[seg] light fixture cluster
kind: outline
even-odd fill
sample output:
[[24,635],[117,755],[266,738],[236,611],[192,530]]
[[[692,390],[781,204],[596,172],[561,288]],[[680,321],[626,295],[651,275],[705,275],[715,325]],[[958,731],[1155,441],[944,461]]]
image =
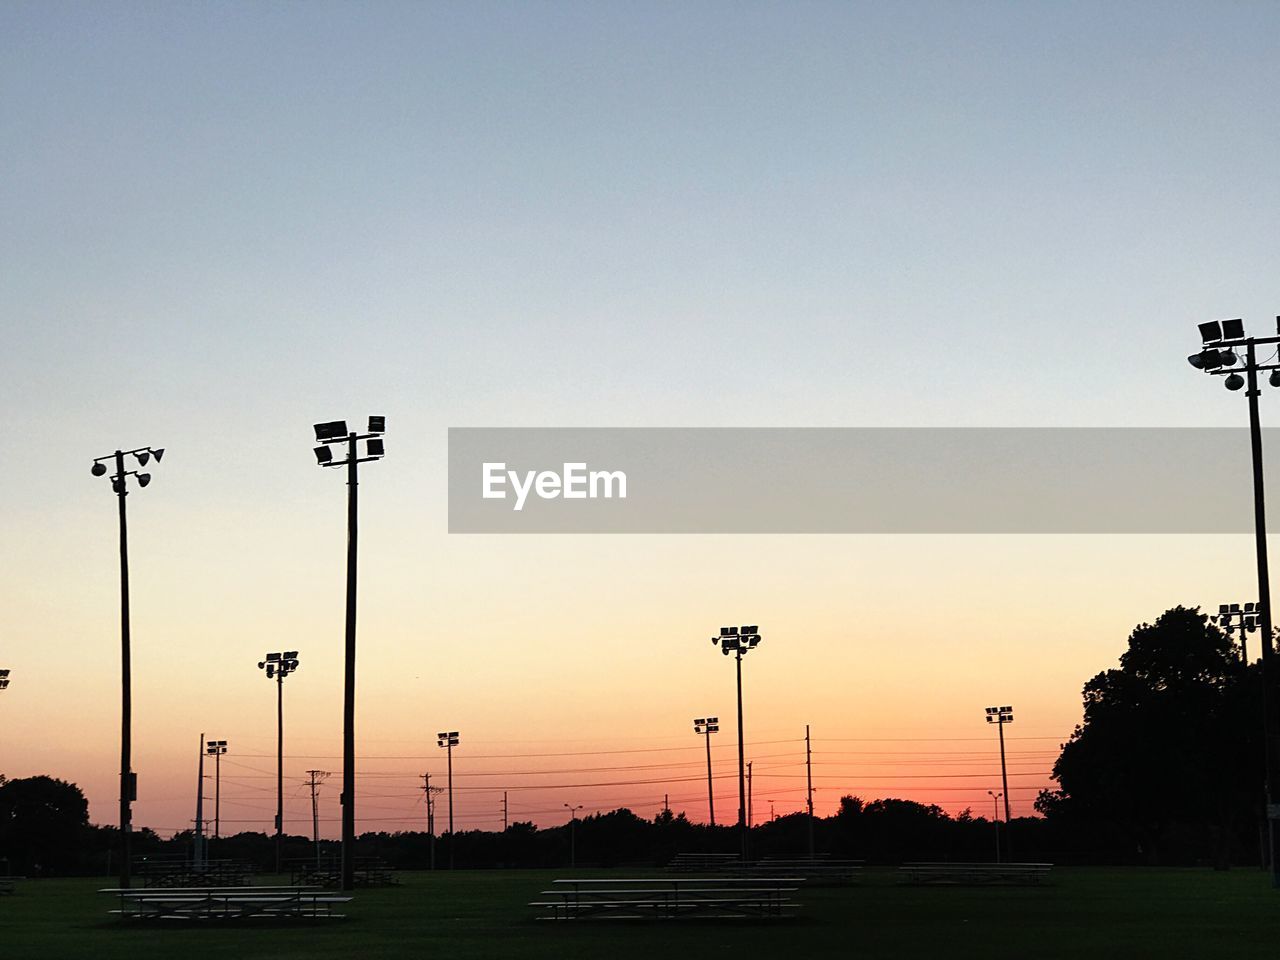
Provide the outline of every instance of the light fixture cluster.
[[761,637],[758,632],[758,625],[745,625],[740,627],[733,626],[727,627],[721,627],[719,636],[711,638],[712,645],[719,644],[724,655],[735,653],[741,656],[753,649],[761,642]]
[[225,755],[227,752],[227,741],[223,740],[211,740],[207,741],[206,754],[213,756]]
[[0,691],[8,688],[10,681],[10,676],[11,670],[6,668],[4,669],[0,669]]
[[146,487],[151,480],[151,474],[133,470],[127,471],[123,470],[123,457],[134,456],[139,466],[145,467],[153,458],[157,464],[161,462],[165,449],[145,447],[129,451],[119,452],[95,459],[91,469],[92,475],[98,477],[106,475],[109,469],[106,461],[115,460],[118,465],[117,472],[111,476],[113,491],[119,495],[125,492],[126,477],[131,475],[136,476],[139,487]]
[[[1227,374],[1223,384],[1228,390],[1237,391],[1245,387],[1246,379],[1237,372],[1229,372],[1241,359],[1235,352],[1236,347],[1244,345],[1245,335],[1243,319],[1238,318],[1219,321],[1208,321],[1197,325],[1204,345],[1200,352],[1188,356],[1188,361],[1194,368],[1215,375]],[[1280,370],[1272,366],[1268,384],[1274,387],[1280,387]],[[1280,317],[1277,317],[1277,329],[1280,333]]]
[[1242,634],[1256,631],[1260,625],[1261,604],[1253,602],[1248,602],[1242,605],[1238,603],[1226,604],[1220,604],[1218,616],[1210,618],[1219,624],[1229,636],[1235,632],[1237,619]]
[[[385,454],[383,435],[386,431],[386,416],[369,416],[366,434],[360,434],[350,431],[345,420],[331,421],[314,425],[315,439],[321,445],[314,448],[317,463],[322,466],[341,466],[350,464],[351,459],[336,461],[330,444],[349,443],[348,458],[354,457],[356,462],[365,462],[382,458]],[[358,441],[365,441],[366,456],[358,457]]]
[[1013,713],[1013,708],[1010,706],[993,706],[985,709],[987,723],[995,723],[1004,724],[1013,722],[1014,718]]
[[719,722],[717,717],[710,717],[694,719],[694,725],[695,733],[700,734],[709,734],[719,732]]
[[285,652],[275,652],[266,654],[264,660],[258,663],[258,667],[265,670],[268,679],[282,679],[295,671],[299,667],[298,651],[289,651]]
[[444,748],[459,745],[459,734],[456,730],[451,732],[438,732],[438,746]]

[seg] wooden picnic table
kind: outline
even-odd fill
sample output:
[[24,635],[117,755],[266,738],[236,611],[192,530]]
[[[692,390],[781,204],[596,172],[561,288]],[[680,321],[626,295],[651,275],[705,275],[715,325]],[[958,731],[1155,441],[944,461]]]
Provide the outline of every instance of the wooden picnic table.
[[199,921],[216,920],[317,919],[341,918],[343,914],[334,912],[334,907],[352,901],[350,896],[335,896],[319,888],[290,886],[265,886],[253,887],[236,886],[230,887],[150,888],[106,888],[98,891],[119,898],[120,907],[110,912],[122,919]]
[[700,878],[574,879],[555,880],[552,889],[542,891],[530,905],[545,910],[540,919],[563,920],[596,919],[779,919],[794,916],[800,904],[791,898],[803,881],[792,877],[777,878],[705,877]]

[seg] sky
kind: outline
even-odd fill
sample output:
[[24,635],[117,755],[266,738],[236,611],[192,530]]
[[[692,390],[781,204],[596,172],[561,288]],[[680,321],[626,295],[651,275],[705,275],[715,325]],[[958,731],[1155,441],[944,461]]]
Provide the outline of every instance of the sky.
[[[302,667],[286,681],[286,824],[306,832],[306,769],[340,770],[345,487],[312,459],[311,423],[386,414],[388,456],[362,472],[358,734],[362,829],[412,829],[424,821],[420,774],[444,779],[437,730],[457,730],[455,805],[459,829],[499,825],[504,788],[513,818],[562,823],[565,804],[706,815],[705,755],[690,721],[714,713],[717,817],[734,814],[734,671],[707,641],[723,623],[758,623],[765,640],[743,665],[756,814],[801,809],[805,723],[813,729],[816,810],[830,814],[842,794],[906,797],[984,813],[1000,767],[984,706],[1009,703],[1013,813],[1025,814],[1080,714],[1081,684],[1115,662],[1132,627],[1171,606],[1253,598],[1251,541],[1245,536],[465,536],[446,533],[446,429],[474,426],[1244,426],[1243,400],[1186,366],[1200,320],[1238,315],[1260,334],[1280,308],[1275,279],[1280,8],[1267,3],[708,3],[6,3],[0,7],[0,343],[0,401],[14,430],[0,483],[1,664],[14,674],[0,701],[0,772],[59,775],[84,787],[96,822],[115,818],[119,661],[115,503],[90,463],[118,448],[165,447],[151,486],[129,496],[134,645],[136,823],[172,833],[193,821],[199,735],[227,739],[221,829],[267,829],[273,814],[274,692],[255,664],[267,650],[299,649]],[[336,785],[321,790],[323,833],[337,834]]]

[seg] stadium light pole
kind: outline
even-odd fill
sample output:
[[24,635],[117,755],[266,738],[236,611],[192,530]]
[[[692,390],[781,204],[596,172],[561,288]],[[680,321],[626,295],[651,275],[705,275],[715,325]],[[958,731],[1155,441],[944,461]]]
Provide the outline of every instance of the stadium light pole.
[[267,653],[263,661],[258,662],[258,667],[264,670],[268,679],[276,681],[277,689],[278,749],[277,754],[277,810],[275,818],[275,872],[280,874],[282,866],[283,810],[283,679],[299,667],[298,651]]
[[719,732],[719,726],[718,717],[696,718],[694,724],[695,733],[702,735],[706,743],[709,813],[710,826],[715,828],[714,798],[710,744],[710,735]]
[[998,865],[1001,861],[999,821],[999,800],[1005,794],[989,790],[987,792],[993,799],[993,824],[995,831],[995,861]]
[[[320,467],[347,467],[348,501],[347,574],[346,591],[342,792],[340,798],[342,813],[341,864],[341,888],[346,891],[354,889],[355,797],[355,732],[356,605],[358,509],[358,464],[378,460],[384,456],[385,416],[369,416],[367,434],[348,430],[346,421],[333,421],[314,425],[315,440],[320,444],[313,451]],[[346,444],[346,460],[336,460],[330,444]],[[365,442],[365,457],[359,456],[359,444]]]
[[91,470],[92,476],[99,477],[109,474],[108,460],[115,467],[111,477],[112,489],[118,500],[119,550],[121,597],[121,756],[119,813],[120,827],[120,887],[129,888],[131,879],[131,804],[137,797],[136,777],[131,768],[131,646],[126,502],[128,479],[132,475],[140,488],[145,488],[151,480],[151,474],[125,469],[125,456],[131,456],[144,468],[153,457],[157,464],[163,459],[164,448],[147,447],[126,451],[117,450],[112,454],[94,459]]
[[220,839],[220,764],[221,756],[227,753],[227,740],[208,740],[206,747],[206,753],[215,758],[215,822],[214,839]]
[[1005,819],[1007,824],[1011,821],[1008,791],[1005,746],[1003,726],[1014,721],[1013,708],[1010,706],[986,707],[986,719],[987,723],[996,725],[998,729],[1001,761],[1002,782],[1004,797]]
[[[1280,364],[1274,356],[1265,363],[1258,363],[1257,347],[1280,344],[1280,337],[1245,337],[1243,319],[1236,318],[1220,321],[1207,321],[1198,325],[1202,346],[1201,351],[1187,357],[1191,366],[1210,375],[1225,376],[1224,387],[1233,392],[1246,386],[1250,430],[1258,599],[1254,607],[1261,625],[1262,696],[1268,858],[1271,865],[1273,886],[1280,888],[1280,859],[1277,855],[1275,821],[1280,815],[1280,806],[1276,802],[1280,764],[1277,751],[1279,727],[1277,710],[1276,665],[1272,616],[1270,610],[1269,567],[1266,534],[1262,439],[1260,422],[1258,372],[1271,370],[1268,381],[1272,387],[1280,386]],[[1233,370],[1243,360],[1244,376]],[[1241,349],[1245,352],[1243,358],[1236,352]],[[1280,316],[1276,329],[1280,332]]]
[[1211,616],[1210,620],[1219,624],[1229,636],[1233,637],[1237,628],[1240,632],[1241,662],[1247,665],[1249,661],[1247,649],[1247,634],[1258,631],[1260,616],[1259,605],[1255,602],[1246,602],[1243,606],[1238,603],[1220,604],[1218,616]]
[[746,862],[749,855],[749,847],[747,819],[746,772],[743,720],[742,679],[741,663],[743,656],[762,642],[756,625],[738,627],[734,626],[721,627],[719,636],[711,638],[712,645],[719,645],[723,655],[735,654],[736,668],[738,736],[739,796],[738,821],[742,861]]
[[454,832],[454,815],[452,765],[452,749],[460,743],[458,731],[438,732],[438,747],[445,748],[447,752],[447,771],[449,851],[449,869],[453,870],[455,841]]
[[564,802],[564,806],[570,810],[571,815],[570,830],[571,849],[570,866],[572,870],[576,867],[576,815],[577,811],[583,809],[583,805],[572,805]]

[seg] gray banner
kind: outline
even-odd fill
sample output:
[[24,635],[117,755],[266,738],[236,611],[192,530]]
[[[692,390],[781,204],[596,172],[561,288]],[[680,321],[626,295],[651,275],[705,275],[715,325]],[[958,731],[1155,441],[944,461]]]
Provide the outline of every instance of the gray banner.
[[[1253,530],[1249,435],[1246,429],[1176,428],[909,428],[450,428],[449,433],[449,531],[455,533],[1247,533]],[[1280,431],[1264,431],[1264,449],[1280,452]]]

